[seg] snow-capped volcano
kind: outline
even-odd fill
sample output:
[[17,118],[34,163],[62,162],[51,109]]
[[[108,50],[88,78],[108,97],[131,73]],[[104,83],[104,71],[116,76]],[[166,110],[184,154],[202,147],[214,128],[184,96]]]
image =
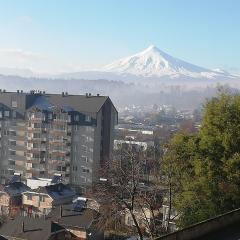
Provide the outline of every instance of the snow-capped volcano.
[[160,50],[156,47],[152,45],[143,51],[134,55],[118,60],[110,64],[103,67],[102,71],[115,73],[122,74],[130,74],[139,76],[150,77],[160,77],[167,76],[171,78],[175,78],[180,76],[184,76],[196,78],[213,78],[220,75],[225,76],[230,74],[212,70],[210,70],[191,64],[179,59],[175,58]]

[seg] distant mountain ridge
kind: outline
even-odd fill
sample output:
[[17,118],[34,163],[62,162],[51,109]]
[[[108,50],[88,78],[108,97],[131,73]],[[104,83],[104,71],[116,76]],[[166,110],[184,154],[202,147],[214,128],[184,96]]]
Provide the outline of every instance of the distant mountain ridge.
[[187,62],[171,56],[168,54],[160,50],[155,46],[151,45],[146,49],[138,53],[128,57],[117,60],[97,70],[91,71],[85,71],[73,73],[68,73],[60,75],[59,77],[77,79],[75,78],[88,79],[100,79],[117,80],[121,80],[129,82],[136,82],[136,79],[148,78],[149,79],[160,79],[164,80],[169,79],[193,79],[216,80],[230,79],[234,79],[236,77],[229,73],[218,69],[214,70],[210,70]]
[[143,51],[134,55],[116,61],[104,67],[103,66],[103,71],[109,72],[122,73],[127,73],[140,76],[144,76],[149,77],[156,76],[160,77],[164,76],[177,77],[180,75],[185,75],[191,77],[204,77],[211,78],[223,73],[212,71],[205,68],[201,67],[191,64],[179,59],[175,58],[160,50],[155,46],[152,45]]

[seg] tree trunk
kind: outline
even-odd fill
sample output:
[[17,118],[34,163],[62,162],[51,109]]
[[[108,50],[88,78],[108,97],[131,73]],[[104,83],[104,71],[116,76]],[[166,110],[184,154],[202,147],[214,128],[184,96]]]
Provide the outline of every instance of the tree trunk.
[[169,187],[169,209],[167,223],[167,230],[166,228],[167,232],[169,232],[169,225],[171,218],[172,204],[172,189],[171,182],[170,180]]
[[141,231],[140,226],[139,226],[135,216],[133,212],[130,210],[131,215],[133,219],[135,225],[137,229],[140,240],[143,240],[143,235]]

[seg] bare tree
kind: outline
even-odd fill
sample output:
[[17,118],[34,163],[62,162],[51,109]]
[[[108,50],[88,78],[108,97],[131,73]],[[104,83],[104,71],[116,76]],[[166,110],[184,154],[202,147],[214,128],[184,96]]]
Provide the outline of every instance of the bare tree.
[[[130,215],[133,221],[137,233],[140,239],[142,240],[144,235],[146,234],[153,238],[159,233],[159,228],[156,227],[159,223],[158,219],[160,211],[155,211],[160,209],[162,201],[161,186],[156,182],[145,184],[146,154],[143,149],[131,146],[124,146],[126,147],[120,150],[122,155],[120,159],[111,161],[110,167],[103,168],[101,171],[102,180],[100,183],[96,184],[93,190],[93,194],[101,203],[102,219],[98,222],[104,226],[117,226],[121,228],[125,225],[121,223],[121,214],[127,211]],[[151,213],[151,220],[146,213],[147,208]],[[139,220],[139,215],[141,215],[141,224]],[[152,162],[150,166],[155,166]],[[152,157],[155,158],[155,152]]]

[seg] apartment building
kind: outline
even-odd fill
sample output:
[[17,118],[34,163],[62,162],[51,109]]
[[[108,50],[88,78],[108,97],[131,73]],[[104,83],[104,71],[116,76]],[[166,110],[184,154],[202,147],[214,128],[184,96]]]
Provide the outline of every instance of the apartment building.
[[90,94],[82,95],[71,95],[67,93],[57,94],[49,94],[39,91],[32,91],[25,93],[21,91],[13,92],[0,91],[0,174],[1,182],[5,183],[13,173],[20,173],[23,179],[38,177],[39,178],[52,178],[56,173],[61,174],[66,183],[68,183],[83,191],[94,182],[99,180],[99,167],[111,158],[113,146],[113,138],[114,128],[117,123],[118,114],[109,97],[99,95],[95,96]]

